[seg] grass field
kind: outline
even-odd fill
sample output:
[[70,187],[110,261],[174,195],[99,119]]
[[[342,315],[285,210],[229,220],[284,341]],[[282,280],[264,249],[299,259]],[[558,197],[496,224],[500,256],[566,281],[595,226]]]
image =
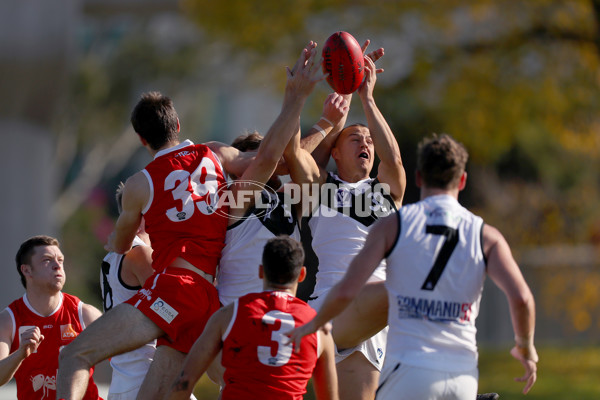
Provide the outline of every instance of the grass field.
[[[540,358],[538,365],[538,380],[528,395],[524,396],[521,392],[524,385],[520,382],[516,382],[512,379],[522,375],[523,371],[522,365],[511,357],[508,348],[500,350],[480,349],[480,370],[479,393],[494,392],[499,393],[502,400],[512,399],[535,400],[600,400],[600,347],[572,347],[568,348],[550,347],[539,347],[538,351]],[[196,387],[195,394],[198,400],[216,399],[218,395],[218,388],[204,375]],[[311,400],[315,398],[310,387],[304,400]]]

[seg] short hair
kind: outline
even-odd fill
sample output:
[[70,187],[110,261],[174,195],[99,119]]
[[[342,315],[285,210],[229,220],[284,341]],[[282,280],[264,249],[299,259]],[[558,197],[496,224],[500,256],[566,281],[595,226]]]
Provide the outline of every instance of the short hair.
[[363,127],[368,129],[368,126],[362,123],[354,123],[349,125],[348,125],[342,129],[335,139],[334,144],[333,142],[333,147],[336,147],[338,143],[338,140],[342,135],[345,130],[355,127]]
[[435,188],[446,189],[451,189],[457,187],[459,183],[461,175],[465,170],[468,159],[468,153],[465,147],[450,136],[446,134],[438,135],[434,133],[431,137],[426,138],[421,141],[418,146],[417,168],[421,175],[421,179],[426,186]]
[[30,238],[23,242],[18,250],[15,258],[16,262],[17,270],[20,276],[22,285],[26,288],[26,281],[25,277],[22,272],[20,267],[24,264],[31,264],[31,258],[35,251],[35,248],[39,246],[55,246],[59,247],[60,245],[59,241],[55,238],[49,236],[43,235],[39,235]]
[[264,275],[267,281],[274,284],[285,285],[293,284],[298,278],[302,267],[304,263],[304,251],[301,244],[297,241],[285,235],[281,235],[267,241],[263,251],[262,262]]
[[258,149],[263,139],[263,137],[260,133],[256,131],[252,131],[239,136],[232,142],[231,146],[237,149],[242,152],[250,151],[254,151]]
[[154,91],[141,94],[141,98],[133,110],[131,116],[131,122],[135,131],[144,139],[146,140],[152,149],[157,150],[161,148],[168,142],[178,138],[178,116],[172,101],[169,97],[163,95],[159,92]]
[[116,200],[118,213],[121,214],[122,210],[122,200],[124,187],[124,183],[123,182],[119,182],[119,184],[116,190],[115,194],[115,198]]

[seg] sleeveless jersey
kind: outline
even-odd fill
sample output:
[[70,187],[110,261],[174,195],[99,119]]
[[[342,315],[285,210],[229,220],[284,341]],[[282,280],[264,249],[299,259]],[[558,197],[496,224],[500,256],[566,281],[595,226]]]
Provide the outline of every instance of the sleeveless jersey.
[[[56,380],[59,352],[74,339],[85,327],[82,315],[82,303],[77,297],[61,292],[61,302],[51,315],[44,317],[34,310],[28,300],[26,295],[12,302],[7,308],[12,320],[13,327],[11,353],[19,349],[21,333],[33,327],[37,326],[44,337],[36,351],[22,361],[14,376],[17,387],[17,398],[21,400],[39,400],[43,399],[54,400],[56,396]],[[91,375],[83,400],[99,400],[98,390]]]
[[471,371],[477,364],[476,332],[475,321],[478,314],[485,275],[485,261],[481,240],[483,220],[462,207],[455,198],[447,195],[427,197],[422,201],[402,207],[398,213],[399,232],[396,243],[387,258],[387,274],[386,287],[388,291],[389,301],[387,356],[408,365],[450,372]]
[[217,288],[221,304],[227,305],[244,294],[263,292],[263,282],[258,275],[258,268],[262,261],[262,255],[265,244],[270,239],[280,235],[287,235],[300,242],[300,235],[295,213],[284,202],[284,193],[276,192],[262,191],[261,204],[251,207],[243,218],[228,227],[225,239],[225,244],[220,261],[217,276]]
[[[327,178],[326,183],[321,189],[321,197],[319,206],[312,214],[308,222],[312,237],[312,247],[317,257],[319,262],[315,288],[311,297],[315,298],[323,295],[343,277],[350,263],[356,254],[362,249],[371,226],[379,218],[385,216],[396,210],[394,202],[390,195],[384,190],[382,184],[376,179],[370,178],[354,183],[345,182],[331,172]],[[385,262],[381,263],[371,276],[370,281],[378,281],[385,280]]]
[[[135,350],[115,356],[110,359],[110,364],[113,371],[109,391],[110,394],[127,392],[137,387],[140,387],[152,361],[156,346],[156,341],[153,341]],[[141,286],[130,286],[123,282],[121,278],[121,271],[124,255],[112,252],[109,252],[103,260],[100,279],[104,312],[108,311],[113,307],[127,300],[137,293]],[[133,242],[133,247],[146,245],[140,238],[136,236]]]
[[288,338],[285,333],[311,320],[316,312],[303,301],[288,293],[273,291],[245,295],[234,301],[234,312],[230,323],[223,337],[222,364],[225,368],[225,386],[221,394],[222,400],[256,400],[302,399],[318,358],[318,335],[315,333],[302,338],[300,353],[294,352],[292,344],[288,344]]
[[227,210],[220,210],[217,214],[218,190],[226,182],[222,166],[216,155],[205,145],[194,145],[191,141],[187,140],[178,145],[158,152],[152,162],[142,171],[147,177],[150,187],[150,198],[143,212],[145,219],[145,228],[150,237],[153,250],[153,268],[159,273],[170,265],[175,258],[181,257],[199,269],[211,275],[215,275],[217,265],[224,243],[224,239],[228,222]]

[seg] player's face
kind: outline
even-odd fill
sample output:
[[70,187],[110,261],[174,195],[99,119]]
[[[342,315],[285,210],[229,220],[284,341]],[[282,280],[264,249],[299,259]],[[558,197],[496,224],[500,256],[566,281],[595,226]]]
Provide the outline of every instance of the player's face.
[[61,290],[65,283],[64,256],[61,251],[57,246],[37,246],[31,258],[30,268],[32,281],[42,286],[46,286],[54,289]]
[[371,172],[374,160],[374,148],[370,133],[367,127],[359,126],[353,126],[344,130],[340,135],[336,143],[334,156],[336,163],[340,163],[351,168],[357,168],[366,172],[367,176]]

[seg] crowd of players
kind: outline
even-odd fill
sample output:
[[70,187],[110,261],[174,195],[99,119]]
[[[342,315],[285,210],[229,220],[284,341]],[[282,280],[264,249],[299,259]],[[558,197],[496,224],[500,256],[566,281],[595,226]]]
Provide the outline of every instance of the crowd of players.
[[[329,94],[320,119],[303,138],[300,129],[300,115],[306,100],[323,75],[314,42],[308,43],[292,69],[288,69],[282,110],[264,137],[257,133],[239,137],[231,146],[216,142],[197,144],[179,138],[179,120],[171,99],[157,92],[144,93],[132,112],[131,121],[140,141],[154,159],[144,169],[129,178],[118,191],[119,217],[107,245],[101,273],[104,313],[61,291],[64,284],[63,256],[56,240],[41,235],[23,243],[15,261],[27,293],[0,313],[0,383],[17,380],[18,398],[99,399],[92,375],[94,365],[110,357],[113,373],[108,399],[191,399],[195,383],[205,372],[221,386],[221,399],[301,399],[312,376],[317,399],[475,399],[478,379],[475,325],[485,276],[489,276],[508,298],[516,344],[510,353],[524,365],[525,394],[535,382],[537,357],[533,342],[535,314],[534,300],[502,234],[458,204],[458,194],[465,186],[468,154],[462,145],[446,134],[424,138],[418,149],[417,181],[422,201],[402,207],[406,179],[399,144],[372,96],[379,70],[374,63],[385,53],[380,48],[365,55],[365,79],[357,91],[367,124],[345,125],[352,95]],[[309,229],[319,265],[314,290],[307,304],[294,296],[306,273],[299,229]],[[276,176],[288,173],[292,182],[282,186]],[[335,161],[336,173],[325,171],[330,157]],[[376,155],[379,159],[376,177],[370,178]],[[224,204],[223,199],[241,199],[247,200]]]

